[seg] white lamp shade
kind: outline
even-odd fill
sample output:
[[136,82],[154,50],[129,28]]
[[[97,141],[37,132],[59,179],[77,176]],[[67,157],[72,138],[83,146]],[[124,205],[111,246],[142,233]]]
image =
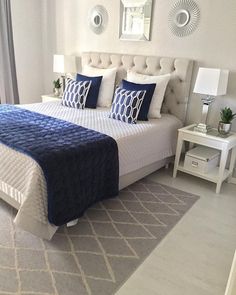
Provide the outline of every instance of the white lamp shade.
[[209,68],[199,68],[199,69],[193,93],[206,94],[204,95],[216,96],[225,95],[227,91],[228,78],[229,72],[228,70],[215,69]]
[[53,72],[58,73],[64,73],[62,74],[69,73],[75,73],[77,72],[76,67],[76,60],[75,56],[58,55],[54,55],[53,68]]

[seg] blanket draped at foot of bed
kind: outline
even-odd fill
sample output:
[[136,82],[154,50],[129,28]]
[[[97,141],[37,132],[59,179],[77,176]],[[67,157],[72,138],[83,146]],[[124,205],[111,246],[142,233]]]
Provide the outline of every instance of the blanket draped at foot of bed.
[[57,226],[62,225],[81,216],[88,207],[100,200],[118,195],[119,169],[118,149],[116,141],[112,138],[104,134],[68,122],[13,106],[9,105],[2,105],[0,108],[0,142],[12,148],[33,158],[40,166],[44,174],[47,185],[48,205],[48,218],[49,222]]

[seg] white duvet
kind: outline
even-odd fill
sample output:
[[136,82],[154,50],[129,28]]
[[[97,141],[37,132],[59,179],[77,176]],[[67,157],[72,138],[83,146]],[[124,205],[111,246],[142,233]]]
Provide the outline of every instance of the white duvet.
[[[119,154],[120,177],[155,162],[174,155],[176,143],[177,129],[181,127],[181,122],[175,117],[171,115],[162,115],[162,119],[153,119],[146,122],[138,122],[138,124],[133,125],[114,120],[109,118],[109,110],[104,108],[79,110],[62,106],[57,102],[51,102],[39,104],[24,105],[23,108],[71,122],[106,134],[114,138],[118,144]],[[47,193],[45,180],[40,166],[32,159],[28,156],[20,153],[0,143],[0,189],[5,195],[5,199],[14,206],[19,209],[15,219],[16,225],[43,238],[50,239],[58,228],[48,223],[47,216]]]

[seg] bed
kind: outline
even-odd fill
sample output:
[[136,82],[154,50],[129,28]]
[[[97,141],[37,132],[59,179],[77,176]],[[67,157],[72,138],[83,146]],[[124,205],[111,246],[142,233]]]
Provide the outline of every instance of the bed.
[[[146,122],[139,122],[136,126],[109,119],[109,109],[104,108],[79,110],[70,108],[66,108],[57,102],[41,103],[21,106],[25,109],[67,121],[108,135],[116,140],[119,152],[119,189],[123,188],[164,166],[168,163],[175,152],[177,129],[183,126],[186,114],[192,70],[192,61],[184,59],[136,56],[101,53],[83,53],[81,63],[101,68],[110,68],[114,67],[118,68],[117,83],[126,76],[126,70],[131,69],[144,74],[157,75],[171,73],[171,80],[166,92],[162,110],[163,114],[161,119],[152,119]],[[47,213],[47,189],[45,179],[40,166],[31,158],[0,143],[0,197],[18,210],[15,219],[15,224],[21,228],[45,239],[51,239],[58,228],[48,222]]]

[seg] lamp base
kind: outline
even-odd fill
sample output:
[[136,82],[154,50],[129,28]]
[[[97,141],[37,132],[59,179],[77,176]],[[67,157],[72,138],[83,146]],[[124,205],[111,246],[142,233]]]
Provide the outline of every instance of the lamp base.
[[202,98],[202,104],[203,102],[202,111],[201,123],[199,123],[195,128],[194,126],[194,131],[204,133],[206,134],[211,129],[213,129],[208,125],[206,124],[208,115],[209,107],[212,103],[214,101],[214,97],[208,96],[206,98]]
[[61,76],[62,80],[62,88],[64,94],[66,82],[66,75],[63,75]]
[[198,124],[198,125],[194,127],[194,131],[196,132],[205,133],[205,134],[209,132],[209,131],[213,128],[208,125],[201,123]]

